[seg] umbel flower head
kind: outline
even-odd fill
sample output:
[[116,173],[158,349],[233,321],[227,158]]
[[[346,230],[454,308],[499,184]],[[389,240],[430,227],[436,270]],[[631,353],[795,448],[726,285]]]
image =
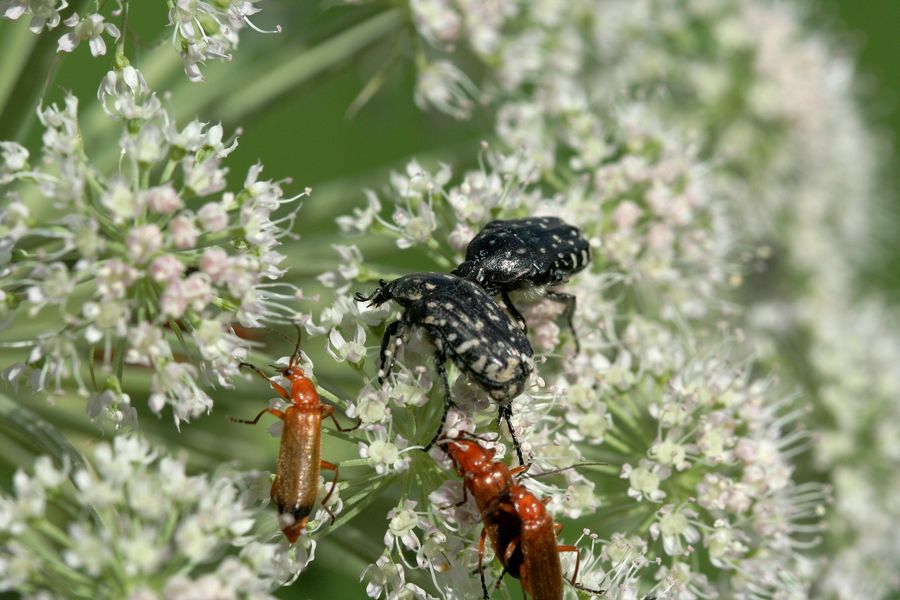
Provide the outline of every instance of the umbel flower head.
[[[261,165],[251,166],[240,189],[227,191],[224,161],[238,143],[225,138],[221,126],[194,121],[179,129],[135,68],[128,66],[108,73],[97,94],[110,118],[123,119],[119,159],[115,168],[92,164],[83,145],[78,118],[78,99],[68,94],[63,105],[40,106],[38,116],[45,129],[40,159],[30,164],[28,150],[14,143],[3,143],[2,184],[9,200],[0,212],[0,267],[4,276],[0,288],[7,345],[28,349],[28,356],[5,370],[4,378],[16,386],[27,383],[35,392],[62,390],[63,384],[73,380],[80,394],[90,396],[88,410],[93,418],[111,417],[116,425],[132,421],[135,415],[123,378],[124,366],[150,367],[152,374],[150,408],[159,415],[169,405],[176,424],[209,411],[213,402],[206,390],[210,384],[229,387],[251,343],[235,334],[235,324],[253,328],[267,321],[288,321],[295,315],[285,302],[298,298],[299,289],[280,281],[285,272],[278,246],[289,232],[303,195],[284,197],[282,182],[261,179]],[[55,324],[29,338],[15,336],[17,319],[51,315]]]
[[37,597],[95,597],[192,599],[226,597],[259,599],[272,597],[270,591],[295,577],[313,556],[316,543],[288,551],[283,541],[272,542],[276,528],[256,526],[261,513],[255,492],[258,473],[236,473],[223,469],[211,476],[188,476],[184,459],[163,455],[139,436],[121,436],[95,447],[91,457],[82,464],[56,463],[48,456],[38,457],[30,474],[20,468],[13,478],[14,494],[0,496],[0,591],[16,590]]
[[[338,220],[347,233],[387,236],[401,249],[416,251],[422,270],[458,264],[468,240],[490,219],[549,214],[562,216],[592,241],[594,258],[590,268],[576,275],[566,289],[578,298],[575,326],[582,341],[579,355],[554,321],[563,311],[554,301],[524,294],[512,295],[525,317],[536,356],[538,378],[512,404],[512,422],[534,474],[598,460],[607,466],[569,469],[553,477],[522,479],[547,505],[558,520],[577,519],[591,529],[578,539],[581,556],[580,583],[620,599],[652,594],[670,598],[715,597],[717,588],[736,598],[806,593],[811,562],[800,551],[816,541],[827,496],[823,486],[793,482],[791,456],[809,445],[789,398],[782,398],[771,381],[750,377],[751,359],[736,351],[733,337],[681,329],[672,323],[697,322],[720,309],[716,297],[728,284],[730,238],[707,194],[708,171],[680,144],[650,124],[630,121],[608,138],[610,155],[593,173],[547,198],[540,190],[540,172],[526,151],[505,155],[484,149],[480,169],[464,173],[456,183],[446,165],[430,171],[413,162],[403,174],[394,174],[384,194],[369,193],[367,207]],[[335,358],[356,363],[366,378],[353,411],[363,421],[360,453],[384,480],[430,481],[429,486],[411,486],[387,516],[384,553],[366,572],[367,592],[374,597],[478,596],[480,585],[474,576],[480,516],[472,503],[452,509],[462,496],[461,481],[440,449],[425,457],[416,449],[430,439],[441,402],[441,384],[427,362],[433,350],[423,336],[413,332],[401,346],[398,364],[385,386],[377,386],[370,356],[345,351],[349,344],[360,345],[398,315],[388,303],[370,310],[347,301],[348,292],[397,275],[369,267],[356,246],[338,246],[344,265],[320,279],[338,292],[334,301],[307,329],[329,337]],[[452,366],[449,377],[454,401],[444,433],[449,439],[467,431],[481,436],[494,429],[496,404]],[[411,577],[410,567],[430,570],[435,589]],[[497,443],[495,460],[509,461],[509,446]]]

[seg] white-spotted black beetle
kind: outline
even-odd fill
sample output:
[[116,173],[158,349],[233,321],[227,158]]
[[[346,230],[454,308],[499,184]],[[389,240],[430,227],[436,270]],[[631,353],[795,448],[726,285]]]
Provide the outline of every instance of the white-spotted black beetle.
[[[388,377],[393,367],[397,348],[411,327],[421,327],[435,347],[435,367],[442,381],[445,405],[439,428],[424,450],[429,449],[442,434],[449,407],[453,404],[445,364],[448,358],[473,381],[485,390],[493,400],[499,403],[499,420],[506,420],[520,463],[525,463],[511,421],[511,401],[525,389],[526,383],[534,369],[533,350],[523,331],[484,289],[469,281],[452,275],[437,273],[419,273],[401,277],[390,282],[380,281],[380,287],[367,297],[357,292],[355,299],[360,302],[369,301],[373,307],[393,299],[404,308],[401,318],[387,326],[381,341],[379,383]],[[389,349],[392,339],[396,340],[393,348]]]
[[[492,295],[499,294],[510,313],[525,327],[525,320],[510,300],[508,293],[512,290],[533,287],[550,287],[563,282],[586,267],[591,259],[590,245],[579,229],[555,217],[531,217],[519,219],[490,221],[472,240],[466,249],[466,260],[451,273],[479,284]],[[573,335],[577,353],[579,344],[572,321],[576,306],[576,296],[547,289],[544,295],[565,305],[564,316]]]

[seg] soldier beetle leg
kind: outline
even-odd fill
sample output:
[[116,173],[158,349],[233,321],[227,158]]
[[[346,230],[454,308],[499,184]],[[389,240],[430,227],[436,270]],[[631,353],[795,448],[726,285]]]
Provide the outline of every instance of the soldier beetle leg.
[[478,552],[478,569],[481,585],[483,592],[483,600],[489,600],[490,596],[486,584],[484,574],[484,565],[483,567],[485,548],[485,543],[488,533],[487,528],[483,528],[480,536]]
[[452,508],[457,508],[465,504],[468,500],[468,491],[464,484],[463,489],[463,498],[458,502],[441,506],[438,508],[441,510],[446,510]]
[[341,432],[348,432],[353,431],[359,428],[361,424],[361,419],[357,418],[357,422],[354,426],[347,428],[343,428],[339,423],[334,415],[334,407],[330,405],[322,405],[322,413],[323,417],[330,417],[334,423],[337,430]]
[[577,547],[573,545],[561,545],[557,546],[558,553],[567,552],[575,552],[575,566],[572,578],[570,583],[574,586],[576,582],[580,566],[580,555]]
[[286,417],[282,411],[272,408],[266,408],[259,412],[253,420],[240,419],[233,417],[229,417],[230,422],[252,425],[257,424],[260,419],[264,414],[269,413],[283,421]]
[[[589,588],[577,582],[580,566],[580,556],[578,548],[573,545],[559,545],[557,548],[558,553],[567,552],[574,552],[576,557],[575,560],[575,565],[572,577],[569,583],[575,588],[586,592],[600,595],[605,594],[605,590]],[[562,529],[562,525],[556,524],[558,528],[557,532]]]
[[285,400],[289,402],[292,400],[289,392],[279,384],[273,380],[260,369],[252,364],[244,362],[240,362],[238,366],[249,368],[266,380],[279,395]]
[[335,516],[327,506],[327,503],[335,489],[338,482],[339,472],[338,465],[324,460],[320,460],[320,467],[323,469],[335,471],[335,476],[332,482],[332,484],[322,501],[321,506],[331,517],[331,524],[333,524],[335,520]]

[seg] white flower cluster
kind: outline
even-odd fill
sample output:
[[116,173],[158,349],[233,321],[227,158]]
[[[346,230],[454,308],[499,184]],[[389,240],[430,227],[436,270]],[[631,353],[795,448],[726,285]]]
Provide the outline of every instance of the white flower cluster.
[[[246,25],[258,31],[249,18],[261,10],[256,6],[261,0],[230,0],[209,2],[204,0],[175,0],[169,3],[169,25],[173,27],[172,42],[181,55],[184,65],[185,72],[191,81],[202,81],[203,77],[199,67],[209,60],[231,60],[231,54],[237,46],[241,29]],[[282,31],[279,25],[275,32]]]
[[[815,429],[820,469],[832,469],[836,503],[833,526],[821,551],[835,558],[830,577],[818,582],[820,589],[844,598],[888,596],[900,588],[897,544],[884,534],[884,524],[898,518],[890,499],[900,493],[894,470],[896,455],[889,430],[899,417],[895,389],[900,385],[895,320],[877,299],[855,300],[848,291],[856,287],[851,266],[866,244],[867,223],[877,211],[874,191],[878,146],[865,128],[854,100],[854,78],[849,60],[836,54],[826,38],[805,31],[806,16],[796,6],[760,1],[623,1],[565,3],[565,14],[552,10],[562,3],[542,2],[506,11],[519,19],[484,22],[493,28],[492,54],[477,53],[489,67],[479,86],[500,99],[497,133],[505,143],[526,147],[540,167],[560,171],[559,150],[570,144],[578,148],[567,166],[579,170],[585,146],[603,158],[608,134],[596,115],[628,113],[638,97],[643,113],[667,128],[691,131],[700,157],[717,166],[706,190],[715,210],[726,213],[723,223],[731,223],[729,246],[767,270],[763,284],[780,295],[752,296],[746,325],[766,364],[792,364],[791,376],[780,384],[787,390],[803,389],[816,408],[803,420]],[[470,10],[466,3],[419,3],[432,9],[417,11],[416,28],[432,49],[453,58]],[[743,279],[734,269],[719,274],[737,285]],[[799,479],[820,479],[822,475],[804,472]],[[621,208],[620,220],[627,220],[629,209]],[[591,420],[603,424],[603,415],[593,415]],[[784,355],[784,339],[793,351]]]
[[[291,228],[301,197],[284,198],[281,181],[260,180],[261,165],[250,168],[240,191],[226,191],[224,159],[236,148],[236,140],[224,140],[222,127],[194,121],[179,130],[134,67],[108,72],[97,95],[110,117],[123,119],[118,168],[107,175],[89,161],[81,138],[75,97],[67,96],[64,106],[41,107],[38,115],[45,128],[41,163],[29,166],[27,149],[9,141],[3,144],[3,181],[9,201],[0,212],[0,260],[3,313],[0,320],[9,328],[15,308],[20,319],[52,311],[57,324],[34,337],[7,344],[31,349],[27,358],[4,371],[5,379],[15,384],[26,380],[34,391],[59,390],[65,381],[74,380],[80,393],[91,394],[88,410],[93,417],[111,416],[117,425],[134,419],[135,413],[121,380],[124,365],[142,365],[152,368],[150,407],[157,414],[170,404],[176,424],[209,411],[213,401],[204,389],[211,384],[229,387],[252,343],[235,334],[234,323],[253,328],[269,320],[288,321],[295,315],[285,303],[298,297],[299,289],[279,281],[284,274],[283,257],[276,249]],[[84,365],[90,369],[91,381],[84,381]]]
[[[806,420],[816,432],[816,467],[826,474],[834,490],[835,508],[822,552],[830,557],[829,576],[819,581],[819,592],[840,598],[891,597],[900,590],[900,549],[884,527],[900,518],[894,499],[900,492],[896,471],[900,380],[897,318],[878,298],[859,296],[853,266],[868,247],[868,235],[879,211],[876,190],[879,146],[864,125],[856,104],[852,67],[846,57],[835,54],[825,38],[804,32],[802,11],[786,3],[689,1],[677,4],[650,1],[603,3],[598,36],[607,57],[606,69],[617,85],[598,77],[610,89],[637,88],[653,98],[653,89],[673,92],[656,96],[656,107],[677,122],[699,132],[707,155],[722,163],[721,197],[742,222],[747,243],[767,246],[763,261],[771,259],[762,285],[778,293],[752,297],[747,316],[748,332],[768,363],[790,365],[787,386],[800,384],[816,408]],[[682,32],[687,26],[706,32],[704,45],[685,44]]]
[[[168,16],[173,48],[182,56],[185,73],[191,81],[203,81],[201,67],[209,60],[230,60],[238,44],[241,30],[246,26],[263,33],[249,18],[261,11],[256,5],[262,0],[230,0],[216,1],[194,0],[174,0],[167,3],[169,7]],[[57,52],[73,52],[82,41],[87,41],[93,57],[105,55],[107,50],[104,34],[117,41],[123,36],[117,26],[106,21],[108,17],[98,12],[80,16],[74,11],[63,21],[61,15],[69,6],[68,0],[6,0],[0,4],[0,16],[12,20],[30,16],[29,29],[35,33],[56,28],[61,23],[72,30],[59,38]],[[118,0],[107,16],[121,19],[123,26],[127,25],[128,5],[131,0]],[[276,33],[282,31],[280,25],[273,31],[264,33]],[[94,8],[99,11],[103,7],[98,4]]]
[[20,469],[14,476],[14,494],[0,496],[0,591],[16,590],[32,597],[112,597],[134,599],[273,598],[270,592],[293,577],[306,566],[314,550],[285,552],[284,542],[264,542],[275,535],[274,526],[257,533],[256,522],[262,513],[253,487],[258,474],[219,473],[213,476],[187,476],[185,460],[160,455],[141,437],[119,436],[113,442],[96,445],[91,460],[82,465],[56,465],[47,455],[37,459],[31,475]]
[[[612,98],[618,89],[633,89],[653,100],[656,109],[676,123],[698,133],[706,155],[720,164],[726,179],[721,192],[754,238],[777,243],[796,266],[821,272],[828,279],[821,256],[836,246],[851,256],[865,246],[866,217],[872,206],[870,189],[877,146],[866,132],[854,101],[853,72],[848,60],[831,49],[827,38],[810,34],[801,27],[806,15],[789,3],[692,0],[676,3],[655,0],[617,1],[601,3],[596,34],[604,66],[596,74],[594,88]],[[689,28],[703,32],[703,43],[684,44],[683,32]]]
[[[579,299],[575,322],[583,348],[577,356],[555,322],[562,309],[552,300],[513,296],[528,321],[530,339],[538,356],[538,381],[513,403],[513,423],[534,473],[573,465],[585,459],[607,462],[606,479],[588,478],[589,468],[571,469],[557,476],[562,485],[526,480],[557,516],[590,519],[593,531],[587,538],[598,555],[583,556],[582,583],[623,598],[639,593],[662,593],[671,598],[711,597],[724,584],[735,597],[751,597],[755,589],[774,594],[808,589],[807,562],[798,550],[814,540],[827,497],[822,486],[794,483],[791,457],[809,444],[796,423],[799,416],[767,381],[750,379],[747,363],[704,351],[713,343],[680,331],[682,325],[719,312],[717,297],[728,284],[730,237],[708,194],[709,174],[677,138],[663,135],[646,118],[607,124],[609,156],[587,176],[576,175],[551,198],[541,194],[539,170],[525,151],[506,156],[483,150],[481,170],[466,172],[455,186],[448,166],[431,173],[412,162],[404,174],[394,174],[384,196],[369,193],[367,207],[338,220],[345,232],[386,235],[430,261],[419,260],[422,269],[459,264],[467,241],[490,219],[552,213],[579,227],[594,247],[592,267],[575,276],[567,290]],[[448,513],[462,485],[445,459],[442,478],[411,449],[428,438],[440,397],[440,385],[426,365],[432,350],[416,335],[404,345],[396,372],[383,388],[364,387],[355,407],[369,441],[359,447],[378,472],[446,482],[435,494],[410,492],[391,515],[385,554],[367,573],[370,595],[427,597],[406,579],[403,565],[431,569],[437,589],[453,589],[456,598],[478,593],[472,573],[479,517],[472,506]],[[396,309],[361,310],[346,299],[350,288],[365,290],[367,282],[390,275],[365,267],[356,247],[337,247],[344,261],[341,269],[321,278],[339,294],[312,331],[345,340],[354,329],[362,345],[373,326],[394,319]],[[453,397],[460,409],[451,409],[446,436],[492,428],[496,408],[480,390],[451,368]],[[695,567],[694,552],[717,570],[715,581]],[[497,459],[504,460],[508,450],[500,445]],[[352,361],[366,366],[363,352]],[[731,341],[719,342],[726,353]]]

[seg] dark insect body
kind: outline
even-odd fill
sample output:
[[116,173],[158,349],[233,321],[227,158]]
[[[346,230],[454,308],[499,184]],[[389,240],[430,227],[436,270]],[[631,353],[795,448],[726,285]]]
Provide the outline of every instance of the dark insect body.
[[338,482],[338,465],[321,460],[321,424],[324,417],[330,417],[339,431],[350,431],[356,428],[342,428],[333,415],[334,407],[321,403],[313,382],[305,376],[304,371],[298,366],[300,357],[300,338],[298,329],[297,345],[287,367],[281,369],[281,375],[290,382],[290,391],[269,377],[260,369],[248,363],[240,363],[241,367],[248,367],[268,381],[274,390],[285,400],[292,403],[283,411],[272,408],[263,409],[253,420],[230,419],[235,422],[255,425],[266,412],[282,420],[284,424],[275,476],[270,495],[279,512],[279,522],[286,537],[290,543],[296,542],[307,524],[318,494],[320,469],[332,470],[336,475],[322,503],[333,523],[335,517],[326,505]]
[[[509,298],[509,291],[534,287],[550,287],[564,282],[572,275],[582,270],[591,262],[590,245],[578,228],[567,224],[557,217],[530,217],[521,219],[490,221],[470,242],[466,251],[466,259],[451,273],[478,283],[493,296],[499,294],[510,313],[525,327],[525,320]],[[565,308],[564,317],[574,336],[577,351],[579,344],[572,321],[576,307],[576,296],[546,289],[543,295],[563,304]]]
[[397,350],[407,333],[414,327],[422,329],[435,348],[434,361],[443,386],[445,405],[439,428],[424,450],[429,449],[441,435],[449,408],[453,404],[445,365],[448,358],[475,383],[485,390],[500,406],[499,417],[507,422],[520,463],[524,461],[511,421],[510,404],[513,398],[522,393],[534,368],[533,351],[525,334],[490,296],[478,285],[456,276],[438,273],[420,273],[401,277],[390,282],[381,281],[378,289],[368,296],[357,293],[355,300],[377,306],[393,299],[404,308],[400,319],[388,325],[381,340],[379,382],[383,382],[389,375],[396,359]]
[[563,576],[559,552],[576,552],[575,570],[570,583],[576,588],[595,593],[603,592],[586,588],[576,583],[579,567],[577,546],[557,545],[556,534],[562,526],[554,523],[543,502],[516,481],[515,476],[525,471],[526,465],[508,469],[504,463],[493,460],[495,452],[470,440],[456,439],[441,445],[453,461],[458,474],[464,479],[464,503],[468,492],[472,494],[483,520],[483,528],[479,543],[479,572],[485,600],[490,596],[484,577],[483,560],[486,540],[490,540],[496,556],[503,566],[503,574],[507,573],[519,580],[526,595],[537,600],[561,600],[563,596]]

